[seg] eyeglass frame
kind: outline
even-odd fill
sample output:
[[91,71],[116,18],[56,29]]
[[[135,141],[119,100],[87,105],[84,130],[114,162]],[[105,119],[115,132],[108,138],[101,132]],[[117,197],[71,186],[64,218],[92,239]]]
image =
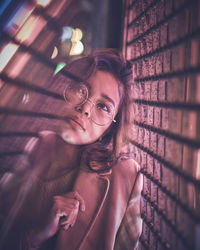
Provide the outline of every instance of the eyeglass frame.
[[[91,111],[95,104],[92,100],[89,99],[89,91],[86,83],[84,82],[80,82],[77,84],[81,85],[82,83],[85,87],[87,91],[87,94],[85,99],[81,104],[75,105],[77,106],[81,106],[87,102],[88,100],[92,105],[90,109],[90,111]],[[69,103],[69,101],[67,101],[66,97],[66,93],[65,95],[68,86],[66,86],[63,92],[64,101],[67,103]],[[107,124],[108,123],[101,125],[99,124],[89,117],[96,125],[101,126],[106,126]],[[116,123],[116,120],[114,118],[114,111],[111,119],[112,122]],[[115,107],[114,110],[115,112]]]

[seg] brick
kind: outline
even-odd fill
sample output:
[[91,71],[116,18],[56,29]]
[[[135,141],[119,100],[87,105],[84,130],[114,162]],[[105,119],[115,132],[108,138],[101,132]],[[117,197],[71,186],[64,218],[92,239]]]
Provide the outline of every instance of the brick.
[[168,197],[166,202],[167,210],[167,216],[172,223],[175,224],[176,222],[176,204],[172,199]]
[[160,181],[161,179],[161,166],[160,162],[159,162],[156,160],[154,160],[155,167],[154,170],[154,177],[158,180]]
[[188,33],[189,25],[189,12],[187,9],[183,11],[178,15],[178,28],[179,38],[183,37]]
[[200,83],[199,85],[200,79],[200,75],[199,73],[196,77],[195,81],[196,83],[196,88],[195,86],[196,92],[196,94],[194,100],[196,100],[197,103],[200,103]]
[[167,85],[165,81],[161,80],[160,80],[158,85],[159,85],[158,93],[158,97],[159,101],[165,101],[167,97],[166,94],[167,94],[166,91],[166,87]]
[[169,50],[167,50],[163,52],[163,72],[165,73],[169,73],[171,70],[171,51]]
[[160,40],[160,36],[159,29],[155,29],[157,30],[154,30],[152,35],[153,37],[153,50],[155,50],[159,48]]
[[158,197],[158,188],[156,184],[152,182],[151,183],[151,200],[156,203],[157,203]]
[[141,14],[142,10],[141,1],[136,1],[134,5],[135,5],[135,10],[137,14],[137,17]]
[[137,64],[137,73],[138,75],[136,76],[141,77],[142,75],[142,61],[139,61]]
[[180,166],[181,165],[182,155],[182,145],[177,142],[174,140],[167,138],[166,139],[166,151],[165,158],[174,165],[176,166]]
[[[141,211],[142,213],[146,213],[146,204],[147,204],[146,200],[142,197],[141,198],[141,202],[140,203],[141,207]],[[144,176],[143,181],[143,182],[145,186],[146,181],[146,177],[144,175],[143,178]],[[145,188],[144,186],[143,188],[143,193],[145,193],[145,190],[144,192]]]
[[191,54],[190,65],[193,67],[197,66],[199,62],[199,57],[200,59],[199,55],[200,49],[199,50],[200,45],[199,43],[199,39],[194,39],[192,40],[191,41]]
[[171,171],[170,174],[169,180],[170,180],[169,186],[170,186],[169,188],[172,194],[176,195],[178,198],[179,192],[179,176]]
[[149,26],[149,17],[146,15],[144,15],[144,32],[146,32],[148,30]]
[[177,16],[176,16],[170,20],[169,21],[169,27],[168,34],[169,42],[171,43],[176,40],[178,40],[178,33],[179,35],[178,30],[178,21],[179,21]]
[[156,127],[160,127],[161,125],[161,108],[155,107],[154,110],[154,126]]
[[[200,25],[200,14],[198,16],[197,22],[199,27]],[[198,7],[197,5],[198,11],[198,13],[200,13],[200,2],[198,2]]]
[[150,236],[149,241],[149,246],[151,250],[156,250],[156,245],[157,239],[155,238],[155,234],[151,231],[150,230],[150,234],[149,238]]
[[163,68],[163,56],[161,52],[160,54],[158,54],[154,57],[156,57],[156,75],[162,74]]
[[181,45],[176,47],[171,50],[171,59],[172,71],[174,72],[179,71],[184,69],[185,65],[185,49],[184,45]]
[[171,78],[173,79],[169,79],[167,83],[167,101],[172,102],[184,102],[185,92],[185,85],[184,78]]
[[173,0],[165,0],[165,15],[168,16],[172,13],[173,7]]
[[150,100],[151,90],[151,82],[145,82],[144,85],[145,90],[144,91],[145,100]]
[[139,83],[135,82],[134,82],[132,91],[133,93],[132,97],[133,95],[133,99],[139,99],[140,95],[139,97]]
[[138,63],[134,63],[133,66],[133,71],[135,75],[135,78],[137,78],[139,74],[138,73]]
[[148,57],[149,63],[149,76],[154,76],[156,73],[156,66],[155,68],[156,62],[156,56],[150,56],[152,57]]
[[145,90],[145,83],[139,83],[139,94],[141,99],[144,99],[146,97],[144,96]]
[[146,42],[144,38],[142,38],[139,42],[141,45],[141,55],[147,54],[146,53]]
[[148,195],[149,197],[150,195],[150,185],[151,183],[149,179],[144,176],[144,185],[143,190],[144,194]]
[[190,14],[191,12],[190,19],[190,28],[191,32],[195,32],[198,28],[198,19],[199,11],[196,5],[192,5],[190,8]]
[[166,201],[165,203],[166,199],[166,196],[160,188],[158,191],[158,207],[165,212],[166,206]]
[[149,155],[147,155],[147,161],[148,169],[148,173],[150,173],[153,177],[154,168],[154,164],[153,157],[152,157]]
[[197,130],[197,126],[196,128],[198,115],[196,111],[183,111],[182,120],[182,135],[188,137],[192,138],[196,138]]
[[163,47],[167,45],[168,41],[168,23],[166,24],[167,23],[163,24],[164,25],[160,26],[160,46]]
[[165,108],[163,108],[162,111],[162,126],[161,124],[162,129],[167,130],[168,130],[169,126],[169,109]]
[[156,7],[157,11],[156,12],[156,21],[157,23],[161,22],[164,18],[164,0],[160,0],[157,4]]
[[161,228],[161,221],[160,216],[155,210],[154,217],[154,226],[156,231],[160,232]]
[[149,144],[150,132],[149,131],[145,129],[144,132],[144,146],[148,148],[149,148]]
[[129,139],[136,141],[138,141],[138,126],[134,125],[132,125],[131,130],[131,138]]
[[146,39],[146,43],[147,53],[148,53],[152,52],[153,48],[153,43],[152,38],[153,40],[152,34],[148,34],[147,36],[146,34],[145,41]]
[[143,128],[139,128],[138,135],[138,143],[142,145],[143,145],[144,139],[144,129]]
[[150,14],[150,27],[152,27],[156,25],[156,8],[154,7],[149,10]]
[[141,62],[143,63],[142,70],[142,77],[146,77],[149,76],[149,63],[147,59],[145,59]]
[[135,47],[135,51],[136,55],[135,53],[137,59],[138,56],[139,58],[141,54],[141,44],[140,43],[136,43]]
[[190,68],[191,58],[191,43],[192,42],[188,41],[184,44],[185,54],[186,55],[188,56],[185,56],[184,61],[184,68]]
[[150,134],[150,150],[152,150],[155,154],[157,151],[157,134],[151,131]]
[[147,223],[143,223],[143,228],[142,235],[143,239],[147,241],[148,243],[149,239],[149,236],[150,232],[149,227],[145,224]]
[[151,82],[151,97],[150,97],[152,101],[157,101],[158,99],[158,81],[155,81]]
[[[149,203],[147,203],[147,215],[146,213],[148,221],[152,221],[153,220],[152,216],[151,207]],[[150,192],[150,187],[148,191],[150,194],[149,190]],[[148,181],[149,183],[151,182],[149,181]]]
[[165,153],[165,138],[163,136],[159,135],[158,136],[158,155],[162,157],[164,157]]
[[145,18],[146,17],[142,16],[139,21],[139,33],[140,35],[144,33],[145,19]]
[[161,169],[162,173],[162,185],[168,188],[169,177],[169,173],[170,171],[168,168],[163,165]]
[[148,112],[147,108],[149,108],[145,105],[142,105],[141,108],[141,122],[146,123],[147,123],[147,118]]
[[188,199],[187,203],[190,208],[196,210],[194,209],[198,210],[196,204],[196,194],[195,185],[192,183],[188,183],[187,186]]
[[181,117],[179,117],[179,113],[182,111],[175,109],[171,110],[169,110],[169,126],[168,130],[173,133],[178,134],[180,134],[181,128]]
[[142,151],[141,152],[141,167],[146,168],[147,168],[147,153],[146,153]]
[[154,107],[150,107],[152,106],[148,107],[148,122],[147,120],[148,125],[153,125],[154,121]]
[[175,0],[174,3],[174,8],[177,9],[181,7],[185,2],[187,0]]
[[131,26],[128,30],[127,41],[127,42],[131,42],[133,39],[135,35],[134,30]]

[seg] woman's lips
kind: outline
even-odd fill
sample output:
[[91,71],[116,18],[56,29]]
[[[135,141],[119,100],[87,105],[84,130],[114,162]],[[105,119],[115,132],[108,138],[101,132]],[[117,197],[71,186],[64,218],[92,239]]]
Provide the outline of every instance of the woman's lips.
[[73,128],[83,131],[85,131],[85,126],[84,128],[83,122],[82,122],[78,119],[71,117],[67,119],[72,126]]

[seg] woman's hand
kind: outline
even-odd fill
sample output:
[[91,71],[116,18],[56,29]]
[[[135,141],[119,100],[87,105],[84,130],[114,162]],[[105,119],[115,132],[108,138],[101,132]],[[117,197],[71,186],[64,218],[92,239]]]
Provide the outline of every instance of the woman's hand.
[[85,211],[85,203],[83,199],[77,191],[73,191],[61,196],[54,196],[53,199],[54,200],[50,215],[48,220],[45,226],[41,229],[36,231],[36,230],[32,231],[30,235],[29,236],[29,240],[31,247],[36,247],[40,245],[47,240],[56,234],[59,229],[67,230],[70,227],[74,226],[75,223],[78,215],[79,210],[80,211]]
[[74,226],[74,225],[76,221],[79,210],[83,212],[84,210],[85,212],[85,203],[83,199],[77,191],[75,191],[66,194],[62,196],[55,196],[53,197],[54,201],[54,203],[52,211],[55,223],[56,226],[57,224],[57,228],[56,232],[59,228],[66,230],[70,227]]

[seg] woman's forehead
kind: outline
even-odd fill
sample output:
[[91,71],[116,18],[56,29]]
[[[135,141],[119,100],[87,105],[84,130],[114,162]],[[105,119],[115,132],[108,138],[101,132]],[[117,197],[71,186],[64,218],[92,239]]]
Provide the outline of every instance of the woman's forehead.
[[99,71],[99,70],[92,74],[91,77],[87,80],[88,84],[88,89],[91,93],[92,94],[97,96],[99,95],[103,97],[107,96],[108,98],[110,97],[115,103],[115,107],[118,104],[121,98],[121,91],[123,91],[122,84],[118,81],[120,80],[116,79],[114,75],[109,72],[105,71]]

